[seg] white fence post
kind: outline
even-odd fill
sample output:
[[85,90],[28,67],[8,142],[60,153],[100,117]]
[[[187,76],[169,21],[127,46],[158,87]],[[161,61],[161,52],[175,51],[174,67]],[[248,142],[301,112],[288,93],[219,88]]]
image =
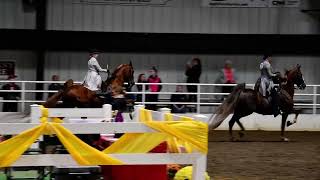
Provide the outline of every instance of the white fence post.
[[207,160],[207,155],[201,155],[194,163],[192,167],[193,171],[192,172],[192,179],[195,180],[205,180],[205,176]]
[[42,113],[39,105],[35,104],[31,105],[31,116],[30,114],[31,119],[31,123],[39,123],[39,121],[42,115]]
[[25,82],[22,82],[21,87],[22,92],[21,93],[21,101],[22,99],[21,106],[21,112],[24,112],[25,110]]
[[171,109],[169,108],[160,108],[161,116],[161,120],[164,121],[165,119],[165,114],[167,113],[171,113]]
[[142,104],[145,105],[146,99],[146,93],[145,95],[146,89],[145,84],[142,84],[142,95],[141,93],[142,97]]
[[[42,113],[39,105],[35,104],[31,105],[31,116],[30,114],[31,119],[31,123],[39,123],[41,116],[42,118]],[[38,140],[37,138],[37,141],[32,144],[30,148],[33,149],[39,149],[39,141],[43,141],[43,136],[40,136]]]
[[103,116],[107,122],[111,122],[112,116],[112,106],[109,104],[104,104],[102,108],[103,108]]
[[143,105],[135,105],[134,108],[133,121],[135,122],[139,122],[140,113],[140,109],[146,107]]
[[197,86],[197,113],[199,114],[201,112],[200,109],[200,101],[201,103],[200,98],[201,98],[200,95],[200,88],[201,90],[199,83]]
[[317,108],[316,103],[317,105],[317,86],[314,86],[313,89],[313,95],[314,93],[313,98],[313,114],[316,114]]

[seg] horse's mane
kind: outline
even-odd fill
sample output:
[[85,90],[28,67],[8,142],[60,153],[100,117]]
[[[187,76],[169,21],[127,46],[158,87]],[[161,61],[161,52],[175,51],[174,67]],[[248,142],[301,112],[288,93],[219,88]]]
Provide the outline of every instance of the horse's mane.
[[111,75],[105,82],[108,86],[112,81],[113,80],[116,78],[116,74],[120,71],[120,69],[124,67],[126,64],[122,64],[118,66],[116,70],[114,70],[114,71]]

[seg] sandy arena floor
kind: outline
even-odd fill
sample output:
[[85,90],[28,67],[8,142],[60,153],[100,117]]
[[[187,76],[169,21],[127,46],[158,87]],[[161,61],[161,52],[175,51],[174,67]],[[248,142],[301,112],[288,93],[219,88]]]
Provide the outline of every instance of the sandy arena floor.
[[[214,131],[210,133],[209,139],[208,170],[210,176],[217,180],[232,180],[236,179],[247,180],[270,180],[274,179],[289,180],[303,179],[304,180],[320,180],[320,132],[287,132],[287,136],[292,141],[288,142],[281,142],[279,136],[279,132],[255,131],[247,131],[245,137],[240,141],[230,143],[227,131]],[[236,130],[234,135],[237,135]]]

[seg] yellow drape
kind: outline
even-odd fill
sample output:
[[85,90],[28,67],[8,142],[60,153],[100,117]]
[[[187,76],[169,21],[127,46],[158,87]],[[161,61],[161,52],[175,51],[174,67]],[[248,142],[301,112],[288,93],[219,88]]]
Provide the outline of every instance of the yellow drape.
[[123,136],[111,146],[104,150],[104,153],[144,153],[148,152],[154,148],[162,142],[169,139],[169,147],[175,148],[178,153],[178,144],[177,140],[184,144],[187,152],[191,152],[195,149],[203,153],[207,153],[208,149],[208,125],[202,122],[195,121],[190,118],[186,117],[182,117],[180,121],[163,121],[157,122],[152,120],[151,111],[144,109],[140,109],[140,121],[149,127],[157,131],[156,133],[136,133],[132,134],[128,133]]
[[71,132],[65,128],[59,123],[56,122],[62,122],[57,118],[53,118],[53,122],[47,122],[48,113],[46,108],[42,108],[43,116],[41,119],[41,125],[35,127],[20,134],[1,143],[0,144],[0,167],[5,167],[9,166],[17,160],[31,145],[40,135],[45,134],[49,134],[53,133],[57,135],[59,139],[74,159],[79,165],[120,165],[124,163],[116,159],[111,157],[104,153],[90,146],[83,142]]
[[167,121],[155,122],[152,118],[151,111],[143,109],[140,110],[140,121],[157,132],[141,133],[127,133],[109,147],[102,152],[90,146],[83,142],[67,129],[61,125],[62,120],[58,118],[51,118],[53,122],[48,122],[48,108],[41,107],[42,111],[41,124],[31,129],[27,130],[16,136],[0,143],[0,167],[4,167],[9,166],[17,160],[31,145],[40,135],[47,134],[56,134],[59,139],[76,162],[81,165],[119,165],[123,164],[121,161],[111,157],[106,154],[115,153],[147,153],[161,143],[167,141],[172,152],[179,152],[179,145],[184,145],[188,153],[197,150],[203,153],[207,153],[208,149],[208,128],[207,124],[185,117],[181,117],[179,121],[172,121],[172,115],[168,114],[166,116]]

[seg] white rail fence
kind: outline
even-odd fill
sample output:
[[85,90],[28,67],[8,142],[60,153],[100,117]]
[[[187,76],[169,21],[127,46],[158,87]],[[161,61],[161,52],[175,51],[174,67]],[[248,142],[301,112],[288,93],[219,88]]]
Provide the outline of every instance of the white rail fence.
[[[146,104],[168,105],[177,104],[192,105],[196,107],[197,113],[201,113],[201,107],[206,106],[217,106],[221,104],[221,100],[213,98],[220,96],[229,95],[226,93],[216,92],[216,89],[225,86],[234,86],[237,84],[209,84],[173,83],[136,83],[136,85],[142,85],[142,91],[140,92],[135,91],[127,92],[127,94],[136,95],[141,94],[142,98],[142,102],[134,102],[137,104],[148,105]],[[21,98],[18,100],[0,100],[0,102],[15,102],[20,103],[20,111],[24,112],[26,107],[26,103],[39,103],[44,102],[45,98],[42,100],[35,100],[34,96],[29,95],[30,99],[27,98],[27,94],[44,93],[53,93],[58,91],[40,90],[35,90],[35,84],[44,84],[59,83],[63,84],[65,81],[0,81],[0,84],[6,84],[4,83],[14,82],[21,86],[21,90],[0,90],[0,93],[4,93],[17,92],[21,93]],[[307,91],[297,91],[295,94],[295,100],[299,101],[303,101],[303,103],[299,102],[295,103],[295,105],[311,109],[313,114],[317,114],[317,110],[320,106],[319,100],[320,92],[320,85],[307,85]],[[195,95],[197,100],[194,102],[170,102],[170,98],[169,96],[174,94]],[[190,85],[197,86],[197,92],[175,92],[175,87],[176,85],[186,86]],[[158,92],[151,92],[147,90],[147,86],[154,84],[161,85],[167,87],[163,89],[170,89],[170,90]],[[149,94],[160,94],[160,100],[163,100],[161,96],[165,97],[166,95],[165,101],[152,102],[148,101],[146,97]],[[247,84],[247,88],[253,88],[254,84]],[[81,83],[80,81],[75,83]],[[46,87],[43,89],[47,89]],[[216,100],[213,102],[211,101]]]
[[[64,126],[75,134],[96,134],[125,133],[136,133],[155,132],[155,131],[142,123],[137,121],[140,106],[136,106],[135,111],[135,118],[132,120],[125,120],[128,122],[119,123],[115,122],[111,122],[111,105],[104,105],[103,108],[77,109],[78,108],[58,108],[60,109],[51,108],[48,110],[49,114],[48,117],[55,117],[76,118],[81,120],[81,117],[88,117],[87,121],[83,119],[84,123],[63,123]],[[159,153],[139,154],[135,153],[131,154],[110,154],[110,156],[116,158],[129,165],[166,164],[193,164],[193,180],[204,180],[204,174],[206,170],[206,162],[207,158],[206,155],[199,152],[195,152],[193,153],[177,153],[173,154],[167,153]],[[50,166],[63,167],[70,166],[74,167],[78,165],[69,154],[41,154],[37,155],[24,155],[12,165],[15,167],[31,166]],[[39,105],[32,105],[31,110],[31,123],[0,123],[0,134],[18,134],[39,124],[39,119],[42,113]],[[110,122],[101,122],[87,123],[91,118],[102,118]],[[161,116],[168,112],[165,107],[165,111],[159,112]]]

